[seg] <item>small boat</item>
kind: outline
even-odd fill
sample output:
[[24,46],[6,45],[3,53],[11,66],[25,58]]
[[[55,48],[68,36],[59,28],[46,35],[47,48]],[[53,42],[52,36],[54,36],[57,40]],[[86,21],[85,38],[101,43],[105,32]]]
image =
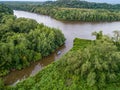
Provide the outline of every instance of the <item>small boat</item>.
[[61,53],[61,51],[59,51],[58,50],[57,55],[60,55]]

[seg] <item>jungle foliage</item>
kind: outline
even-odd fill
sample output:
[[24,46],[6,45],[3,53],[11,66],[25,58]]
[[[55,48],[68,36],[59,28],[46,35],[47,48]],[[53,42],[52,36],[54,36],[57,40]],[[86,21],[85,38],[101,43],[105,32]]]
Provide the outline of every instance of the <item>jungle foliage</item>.
[[0,23],[4,15],[12,15],[13,13],[12,9],[11,9],[6,6],[2,4],[0,4]]
[[84,1],[74,0],[59,0],[57,1],[50,1],[42,2],[34,3],[36,2],[31,3],[33,2],[27,2],[29,3],[25,2],[26,3],[20,2],[1,2],[3,3],[10,7],[10,8],[20,10],[24,10],[40,14],[48,15],[56,19],[61,20],[72,21],[76,21],[93,22],[105,22],[109,21],[107,22],[114,21],[120,21],[120,5],[118,4],[114,5],[103,3],[93,3]]
[[[25,67],[30,65],[30,62],[33,62],[39,60],[43,57],[47,56],[53,52],[60,46],[64,44],[65,39],[64,36],[60,30],[54,28],[50,28],[42,24],[38,24],[35,20],[22,18],[16,18],[16,17],[12,15],[12,13],[9,14],[9,9],[4,9],[5,11],[0,13],[1,15],[2,13],[5,14],[1,17],[0,30],[0,76],[3,76],[9,73],[10,70],[20,69],[25,68]],[[0,7],[2,7],[1,5]],[[8,12],[6,11],[8,10]]]
[[102,22],[109,21],[107,22],[112,21],[119,21],[120,19],[120,12],[118,11],[111,11],[103,9],[96,9],[98,10],[92,9],[85,9],[69,8],[54,8],[50,7],[52,8],[48,7],[39,7],[35,8],[31,11],[33,12],[42,14],[51,16],[52,17],[59,20],[72,21],[76,21],[91,22]]
[[[18,83],[16,86],[5,86],[1,78],[0,81],[0,89],[3,90],[119,90],[120,88],[120,34],[119,30],[114,32],[114,37],[112,37],[112,38],[102,34],[102,32],[97,33],[95,32],[92,34],[96,36],[96,40],[92,41],[88,40],[78,39],[78,38],[74,40],[74,45],[72,49],[59,60],[49,65],[33,77],[30,77],[23,81]],[[42,24],[38,24],[36,21],[28,19],[22,18],[17,18],[10,13],[7,13],[12,15],[6,15],[8,14],[3,15],[0,21],[0,76],[6,75],[10,70],[26,68],[25,67],[31,64],[30,63],[38,60],[45,56],[49,55],[51,53],[57,48],[63,44],[64,44],[65,39],[63,34],[59,30],[45,26]],[[70,16],[72,13],[77,14],[73,11],[79,10],[76,12],[83,12],[81,13],[85,15],[82,17],[86,17],[89,19],[83,19],[86,21],[94,20],[95,21],[99,21],[101,17],[103,18],[100,20],[107,21],[117,21],[119,18],[119,11],[106,10],[96,9],[98,10],[89,9],[85,9],[53,7],[51,5],[49,10],[49,6],[43,8],[43,6],[38,6],[31,9],[30,10],[30,11],[47,15],[49,15],[55,18],[56,17],[51,15],[55,14],[58,18],[60,14],[61,13],[65,15],[64,19],[60,19],[63,20],[68,20],[65,18]],[[90,19],[83,13],[88,13],[92,14],[93,17],[95,13],[100,15],[100,17],[98,15],[96,19],[91,20],[93,19],[87,20]],[[73,16],[74,18],[67,18],[73,21],[76,17]],[[110,15],[106,17],[108,18],[103,19],[106,15]],[[66,13],[70,14],[67,16]],[[101,16],[103,12],[103,17]],[[100,14],[98,13],[101,12],[101,15]],[[59,17],[62,18],[64,17]]]
[[12,9],[11,9],[6,6],[2,4],[0,4],[0,14],[13,14],[13,13]]
[[[28,90],[26,89],[33,90],[102,90],[119,90],[120,88],[120,51],[117,46],[115,40],[120,37],[116,37],[116,33],[115,36],[112,38],[111,38],[107,36],[100,36],[102,37],[98,39],[93,41],[88,40],[78,39],[78,38],[74,40],[74,45],[72,50],[70,51],[59,60],[51,64],[46,67],[40,72],[36,75],[25,80],[19,83],[14,87],[7,87],[12,89],[10,90]],[[120,45],[120,39],[116,42]],[[100,34],[101,32],[95,35],[102,35]],[[80,46],[81,44],[81,48]]]
[[89,2],[81,0],[56,0],[58,1],[53,1],[39,2],[24,2],[26,1],[22,2],[14,1],[13,2],[7,1],[1,1],[0,3],[1,3],[5,4],[13,9],[22,9],[26,10],[31,7],[40,6],[52,6],[55,7],[53,6],[58,7],[75,8],[79,8],[94,9],[101,9],[116,10],[120,10],[120,4],[113,4],[101,3]]

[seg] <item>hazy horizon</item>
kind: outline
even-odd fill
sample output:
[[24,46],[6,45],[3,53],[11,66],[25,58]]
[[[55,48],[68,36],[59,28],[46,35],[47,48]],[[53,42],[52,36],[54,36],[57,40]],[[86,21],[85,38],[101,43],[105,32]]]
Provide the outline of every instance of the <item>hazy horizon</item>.
[[[120,4],[120,0],[83,0],[86,1],[93,2],[106,3],[116,4]],[[1,1],[57,1],[55,0],[0,0]]]

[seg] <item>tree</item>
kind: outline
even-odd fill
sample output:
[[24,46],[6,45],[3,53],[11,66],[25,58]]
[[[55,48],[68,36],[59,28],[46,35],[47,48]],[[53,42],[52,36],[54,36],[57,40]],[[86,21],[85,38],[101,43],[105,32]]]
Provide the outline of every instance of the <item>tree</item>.
[[96,39],[101,39],[103,35],[102,31],[98,31],[100,32],[93,32],[92,35],[96,36]]
[[26,33],[31,32],[29,31],[36,28],[38,24],[35,20],[22,18],[19,18],[15,20],[13,26],[13,31],[15,32]]
[[117,30],[113,32],[114,34],[114,41],[118,42],[120,39],[120,31],[117,31]]
[[120,51],[120,31],[114,31],[113,34],[114,32],[114,37],[112,37],[113,40],[115,44],[118,48]]
[[0,90],[5,90],[5,88],[3,80],[0,78]]

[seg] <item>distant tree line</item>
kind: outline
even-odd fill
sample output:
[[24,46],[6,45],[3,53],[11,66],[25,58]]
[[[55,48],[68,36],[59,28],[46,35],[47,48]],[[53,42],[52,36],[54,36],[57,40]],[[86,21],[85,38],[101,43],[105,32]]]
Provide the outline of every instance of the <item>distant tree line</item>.
[[55,1],[48,1],[44,3],[43,4],[43,5],[54,6],[62,7],[71,8],[81,8],[94,9],[115,9],[113,10],[117,9],[115,10],[120,10],[120,4],[112,4],[102,3],[88,2],[84,0],[59,0]]
[[11,9],[6,6],[2,4],[0,4],[0,14],[13,14],[13,13],[12,9]]
[[[5,2],[0,2],[1,3],[5,4],[10,7],[14,9],[18,9],[22,8],[27,9],[31,7],[32,5],[32,7],[35,6],[41,6],[39,5],[46,6],[52,6],[59,7],[74,8],[80,8],[95,9],[107,9],[112,10],[110,9],[116,10],[120,10],[120,4],[113,4],[101,3],[89,2],[85,1],[81,0],[83,1],[79,0],[56,0],[58,1],[53,1],[39,2],[14,2],[16,1],[12,2],[6,1],[7,2],[3,1]],[[24,7],[19,7],[22,6]]]
[[11,9],[6,6],[2,4],[0,4],[0,23],[4,15],[12,15],[13,13],[12,9]]
[[78,21],[93,22],[112,21],[119,21],[120,19],[120,12],[118,11],[111,11],[103,9],[96,9],[98,10],[92,9],[85,9],[69,8],[54,8],[50,7],[52,8],[48,7],[38,7],[33,9],[32,8],[32,12],[38,13],[46,15],[49,15],[54,18],[59,20],[74,21]]
[[37,13],[51,16],[52,17],[59,20],[76,21],[93,22],[98,22],[103,21],[101,22],[110,21],[119,21],[120,19],[120,5],[118,4],[114,5],[103,3],[93,3],[84,1],[74,0],[60,0],[56,1],[49,1],[41,3],[41,2],[36,3],[24,2],[26,3],[19,2],[15,2],[11,3],[5,2],[3,3],[5,4],[9,7],[13,8],[11,9],[24,10]]

